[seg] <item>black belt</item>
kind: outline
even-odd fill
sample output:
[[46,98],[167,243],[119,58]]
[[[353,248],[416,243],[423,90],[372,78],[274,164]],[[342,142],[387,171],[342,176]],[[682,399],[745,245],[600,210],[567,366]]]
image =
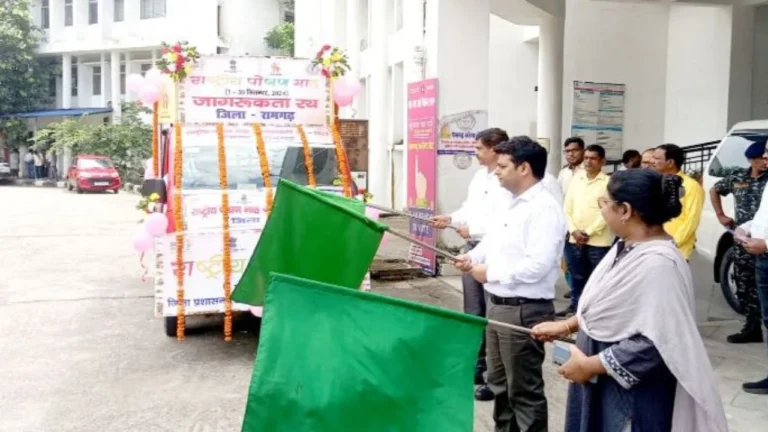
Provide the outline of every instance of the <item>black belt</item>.
[[535,299],[516,297],[500,297],[489,293],[489,296],[491,303],[498,305],[517,306],[528,303],[548,303],[552,302],[552,299]]

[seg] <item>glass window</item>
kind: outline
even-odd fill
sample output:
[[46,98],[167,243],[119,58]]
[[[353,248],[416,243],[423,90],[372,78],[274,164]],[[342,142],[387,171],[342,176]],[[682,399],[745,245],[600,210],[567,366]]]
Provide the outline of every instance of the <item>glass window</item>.
[[73,0],[65,0],[64,5],[64,25],[67,26],[72,26],[73,24]]
[[166,0],[141,0],[140,9],[140,19],[148,19],[161,18],[166,16]]
[[708,170],[710,175],[716,177],[723,177],[738,169],[747,169],[750,165],[744,154],[747,148],[755,142],[765,142],[768,138],[768,130],[746,130],[744,131],[738,131],[724,139],[711,161]]
[[123,95],[126,93],[126,69],[125,65],[121,65],[120,68],[120,86],[121,90],[120,90]]
[[49,96],[55,98],[57,94],[57,88],[56,90],[57,85],[56,80],[56,76],[50,76],[49,81]]
[[113,164],[110,159],[102,158],[80,158],[77,162],[77,167],[80,169],[90,169],[97,168],[95,169],[104,168],[112,168]]
[[94,66],[92,70],[93,70],[92,77],[92,86],[93,92],[91,93],[95,96],[98,96],[102,94],[101,80],[102,76],[102,71],[100,66]]
[[[192,190],[219,189],[218,153],[216,146],[185,146],[183,158],[184,162],[182,188]],[[235,144],[227,147],[227,172],[229,189],[253,189],[264,185],[258,154],[254,145]],[[267,144],[267,154],[272,181],[275,185],[280,177],[301,184],[308,185],[307,172],[304,162],[303,149],[300,144],[291,145]],[[317,186],[332,186],[337,173],[337,161],[334,148],[330,146],[312,148],[315,175]]]
[[114,21],[116,22],[120,22],[124,21],[124,18],[125,4],[124,0],[114,0]]
[[98,22],[98,0],[89,0],[88,7],[89,21],[89,25],[97,24]]
[[50,0],[42,0],[41,5],[41,25],[44,30],[50,28]]
[[75,97],[78,96],[78,67],[76,66],[72,66],[71,71],[71,96]]

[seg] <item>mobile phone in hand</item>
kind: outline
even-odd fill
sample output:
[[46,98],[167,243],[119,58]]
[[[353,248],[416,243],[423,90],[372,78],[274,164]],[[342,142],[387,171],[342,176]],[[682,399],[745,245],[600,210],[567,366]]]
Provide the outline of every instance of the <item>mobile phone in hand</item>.
[[[559,341],[554,341],[553,354],[553,362],[555,365],[562,366],[570,359],[571,355],[569,344]],[[589,382],[595,384],[597,383],[597,376],[593,376],[593,377],[589,379]]]

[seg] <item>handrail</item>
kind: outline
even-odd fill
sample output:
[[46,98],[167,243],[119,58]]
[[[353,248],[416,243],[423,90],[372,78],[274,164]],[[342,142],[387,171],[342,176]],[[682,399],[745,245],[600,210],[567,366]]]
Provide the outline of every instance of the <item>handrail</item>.
[[[703,173],[704,167],[711,157],[721,140],[716,140],[682,147],[685,154],[685,162],[683,168],[684,172],[689,173]],[[607,160],[604,169],[608,175],[615,172],[622,166],[622,161],[620,160]]]

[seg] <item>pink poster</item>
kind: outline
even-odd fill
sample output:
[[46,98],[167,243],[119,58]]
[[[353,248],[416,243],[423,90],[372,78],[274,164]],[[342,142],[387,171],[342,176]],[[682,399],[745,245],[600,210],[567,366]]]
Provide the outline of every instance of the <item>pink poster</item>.
[[[436,152],[438,117],[438,79],[429,79],[409,84],[407,102],[408,144],[407,155],[408,159],[407,188],[408,212],[426,219],[435,215],[436,195]],[[422,267],[426,273],[433,275],[437,273],[435,253],[412,243],[409,253],[409,261]],[[409,225],[409,232],[412,237],[430,245],[436,245],[437,231],[428,224],[412,218]]]

